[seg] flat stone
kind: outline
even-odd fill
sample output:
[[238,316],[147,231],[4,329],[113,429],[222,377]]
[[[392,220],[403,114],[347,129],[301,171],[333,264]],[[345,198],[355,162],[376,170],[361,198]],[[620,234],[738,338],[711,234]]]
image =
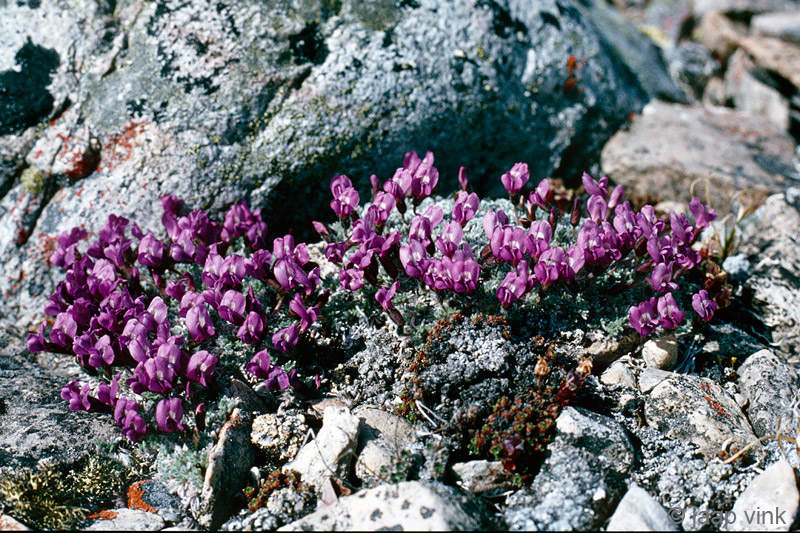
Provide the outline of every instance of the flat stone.
[[91,524],[86,530],[92,531],[96,530],[101,531],[159,531],[165,527],[165,522],[158,514],[132,509],[126,509],[116,509],[112,511],[116,516],[110,519],[100,519]]
[[324,410],[323,424],[315,439],[303,446],[292,461],[283,466],[282,471],[295,470],[301,474],[301,480],[314,486],[321,492],[326,481],[331,477],[346,478],[349,472],[350,465],[355,454],[359,430],[359,418],[355,416],[345,407],[337,407],[329,406]]
[[672,370],[677,362],[679,345],[677,339],[673,336],[659,338],[646,341],[642,347],[642,356],[645,362],[648,367],[666,370]]
[[594,364],[601,368],[609,365],[621,357],[629,353],[640,341],[640,337],[634,333],[634,334],[618,337],[603,336],[590,344],[586,349],[587,354],[592,356]]
[[237,406],[231,414],[230,418],[222,427],[217,442],[209,453],[208,464],[200,497],[201,501],[197,520],[200,525],[215,530],[229,517],[248,479],[249,472],[255,461],[255,451],[250,439],[252,419],[246,411],[242,411]]
[[738,46],[739,40],[742,36],[746,34],[747,28],[740,24],[736,23],[721,13],[713,11],[703,15],[693,35],[694,39],[711,50],[719,57],[726,59],[733,53]]
[[619,385],[630,388],[636,388],[636,379],[629,365],[619,360],[611,364],[600,376],[600,381],[602,384],[610,386]]
[[415,480],[394,485],[383,485],[370,489],[362,490],[353,495],[341,497],[336,503],[278,529],[280,531],[307,531],[311,530],[346,531],[376,531],[380,530],[427,531],[498,530],[493,515],[486,505],[477,498],[462,490],[436,483],[422,483]]
[[660,431],[669,439],[683,439],[695,444],[706,459],[715,458],[729,440],[740,449],[757,439],[746,417],[734,399],[717,384],[709,379],[686,375],[676,375],[663,381],[653,388],[645,402],[645,415],[648,422],[657,426]]
[[459,485],[475,494],[492,493],[509,489],[513,486],[513,474],[505,470],[501,461],[474,460],[466,462],[453,464],[452,467],[453,472]]
[[783,130],[788,130],[790,122],[790,103],[777,89],[763,81],[758,76],[759,72],[754,62],[742,49],[738,49],[730,58],[725,76],[725,88],[727,96],[733,101],[736,109],[753,116],[759,116],[767,119],[774,123]]
[[358,417],[360,422],[356,465],[355,472],[358,477],[363,480],[369,478],[375,479],[384,477],[390,469],[392,464],[401,460],[401,453],[407,447],[413,431],[408,421],[401,417],[377,408],[366,407],[359,409],[353,413]]
[[609,521],[606,531],[679,531],[678,526],[672,521],[662,505],[646,491],[632,482]]
[[644,393],[648,393],[654,389],[659,384],[663,381],[675,375],[673,372],[671,372],[654,368],[645,368],[640,373],[638,377],[639,390]]
[[737,499],[732,509],[737,519],[725,523],[724,529],[730,531],[789,531],[796,517],[800,500],[794,468],[785,459],[781,459],[752,480],[749,486]]
[[720,107],[690,107],[653,101],[646,106],[642,114],[634,118],[629,129],[617,133],[604,148],[601,156],[603,172],[635,193],[670,200],[690,201],[690,186],[695,182],[704,184],[708,180],[711,204],[721,213],[726,213],[737,190],[750,190],[753,195],[785,190],[798,175],[791,160],[795,143],[788,134],[767,120]]
[[795,369],[771,351],[765,349],[753,354],[744,361],[737,371],[739,375],[739,387],[747,402],[746,411],[755,433],[759,437],[779,433],[778,420],[781,419],[780,434],[793,435],[797,427],[797,420],[789,407],[800,389],[800,377]]
[[739,39],[740,46],[750,55],[758,66],[775,72],[793,84],[795,88],[800,90],[800,45],[783,41],[779,39],[764,37],[759,38],[751,37],[743,37]]
[[557,435],[548,448],[549,455],[529,487],[525,487],[507,497],[504,517],[509,530],[581,530],[598,528],[608,517],[625,488],[625,482],[631,471],[634,460],[634,450],[623,428],[611,418],[580,408],[567,407],[557,418]]
[[777,12],[765,13],[754,16],[751,20],[751,29],[756,35],[777,38],[789,42],[800,44],[800,12],[796,11],[791,11],[787,12]]
[[30,528],[29,528],[9,515],[0,514],[0,531],[30,531]]

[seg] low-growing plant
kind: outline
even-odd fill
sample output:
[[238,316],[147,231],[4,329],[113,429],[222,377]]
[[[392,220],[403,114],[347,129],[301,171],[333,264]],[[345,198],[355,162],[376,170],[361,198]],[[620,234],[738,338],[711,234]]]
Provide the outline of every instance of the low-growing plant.
[[[659,330],[675,330],[686,318],[673,293],[684,274],[700,265],[704,257],[692,246],[717,215],[696,197],[688,204],[694,220],[672,211],[666,221],[659,218],[651,204],[635,211],[625,199],[622,185],[609,190],[608,177],[596,180],[584,172],[582,184],[589,197],[583,206],[577,197],[571,202],[544,178],[527,197],[521,193],[530,176],[526,163],[517,163],[500,178],[509,194],[513,212],[489,210],[481,220],[485,239],[470,241],[480,203],[478,196],[470,191],[465,169],[461,167],[458,178],[460,186],[448,222],[441,206],[433,203],[423,212],[417,212],[423,201],[435,191],[440,176],[430,152],[422,159],[411,151],[391,179],[383,183],[372,175],[372,201],[360,207],[360,195],[345,175],[333,177],[331,207],[340,220],[333,224],[313,223],[319,234],[326,240],[325,257],[339,266],[340,287],[355,292],[371,286],[376,301],[394,322],[402,326],[407,321],[393,301],[400,291],[432,290],[442,301],[448,294],[469,298],[501,278],[493,292],[503,309],[533,294],[540,295],[560,288],[575,291],[605,274],[626,268],[635,274],[635,280],[613,287],[617,293],[636,287],[647,287],[653,296],[630,307],[627,321],[643,338]],[[710,320],[718,305],[705,288],[692,296],[691,305],[703,321]]]
[[220,372],[231,376],[243,370],[264,381],[268,390],[302,385],[296,366],[295,350],[314,322],[328,294],[319,290],[319,267],[310,262],[306,244],[296,244],[291,234],[274,239],[271,254],[267,247],[267,227],[259,210],[251,211],[244,202],[231,207],[221,224],[214,221],[201,209],[182,214],[182,201],[168,195],[162,199],[165,241],[141,230],[138,225],[114,214],[87,247],[81,247],[89,232],[79,227],[60,235],[51,262],[67,271],[46,304],[44,313],[54,318],[48,333],[45,322],[28,340],[28,349],[73,355],[88,377],[68,384],[60,393],[71,409],[110,413],[124,435],[134,441],[153,431],[182,433],[188,438],[204,429],[207,403],[216,401],[218,385],[214,382]]

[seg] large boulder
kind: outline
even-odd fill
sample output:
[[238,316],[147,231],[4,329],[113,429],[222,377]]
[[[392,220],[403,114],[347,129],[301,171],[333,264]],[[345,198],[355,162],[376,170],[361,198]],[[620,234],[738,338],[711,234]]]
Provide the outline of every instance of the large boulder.
[[[111,212],[135,218],[144,230],[157,230],[160,213],[158,198],[168,193],[184,198],[191,207],[221,209],[245,196],[256,207],[266,207],[273,230],[306,230],[312,217],[326,217],[327,182],[336,173],[347,172],[364,188],[372,172],[387,180],[409,149],[435,151],[443,188],[452,187],[459,164],[468,167],[473,184],[483,190],[516,161],[528,161],[534,177],[579,175],[610,135],[648,98],[642,86],[667,94],[656,86],[668,78],[656,63],[646,84],[618,61],[622,49],[632,58],[638,45],[608,44],[598,16],[583,16],[573,1],[542,0],[375,2],[364,4],[355,0],[266,2],[250,0],[145,3],[133,1],[56,0],[47,2],[6,2],[0,9],[0,175],[0,312],[21,324],[29,322],[53,284],[47,262],[57,234],[79,224],[96,231]],[[19,96],[18,82],[24,78],[27,90]]]

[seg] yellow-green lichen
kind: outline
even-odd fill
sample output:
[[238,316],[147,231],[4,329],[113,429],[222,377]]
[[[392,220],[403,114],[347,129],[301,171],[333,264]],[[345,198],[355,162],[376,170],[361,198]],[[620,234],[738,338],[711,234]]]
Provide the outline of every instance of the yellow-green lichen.
[[47,180],[45,174],[35,166],[30,166],[24,170],[20,177],[20,183],[24,190],[31,194],[39,194],[43,192],[47,185]]

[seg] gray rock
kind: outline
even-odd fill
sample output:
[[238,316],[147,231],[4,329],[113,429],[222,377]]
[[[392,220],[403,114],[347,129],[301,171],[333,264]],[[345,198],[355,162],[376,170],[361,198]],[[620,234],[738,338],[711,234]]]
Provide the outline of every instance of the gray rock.
[[655,425],[668,439],[684,439],[698,446],[700,452],[708,459],[715,457],[730,441],[740,449],[756,439],[749,422],[734,399],[712,380],[688,375],[675,375],[655,386],[649,394],[645,406],[646,419]]
[[479,494],[489,493],[489,495],[504,491],[510,489],[513,485],[513,474],[505,470],[501,461],[472,460],[467,462],[452,464],[452,470],[459,485],[472,493]]
[[725,531],[789,531],[795,520],[800,504],[800,492],[798,492],[796,476],[794,469],[785,459],[781,459],[756,477],[739,497],[733,507],[732,512],[737,518],[726,523]]
[[493,515],[484,503],[464,491],[436,483],[425,483],[410,481],[363,490],[353,495],[342,497],[334,504],[283,527],[278,531],[296,531],[319,530],[340,531],[351,530],[374,531],[378,530],[437,531],[498,530]]
[[[517,161],[528,161],[535,179],[553,174],[574,177],[591,164],[600,145],[648,98],[629,67],[619,63],[619,49],[640,66],[633,69],[649,79],[668,80],[662,65],[640,48],[644,42],[631,27],[601,25],[594,8],[589,19],[579,12],[588,2],[502,0],[490,3],[424,0],[410,4],[312,1],[262,2],[251,0],[146,3],[133,0],[106,2],[60,0],[4,5],[0,10],[0,70],[12,80],[33,80],[30,116],[0,129],[0,152],[3,156],[0,192],[13,191],[6,204],[21,203],[22,191],[17,181],[27,155],[35,158],[30,131],[39,123],[42,139],[54,139],[49,121],[73,109],[68,138],[100,149],[95,170],[75,182],[41,161],[49,187],[23,218],[0,208],[0,235],[12,237],[0,243],[0,311],[23,326],[35,318],[58,275],[46,265],[55,235],[79,224],[95,232],[111,212],[136,219],[144,230],[159,230],[159,197],[168,193],[184,198],[190,207],[221,209],[245,196],[254,207],[266,207],[275,230],[311,231],[308,222],[327,202],[329,178],[344,171],[365,188],[370,173],[387,179],[410,149],[435,151],[443,188],[455,188],[457,168],[465,164],[475,187],[500,189],[495,177]],[[32,49],[51,63],[40,61],[38,69],[22,68],[16,57],[29,38]]]
[[504,518],[510,530],[567,530],[596,528],[603,524],[627,486],[625,482],[633,468],[634,456],[633,448],[623,428],[612,419],[580,408],[567,407],[557,418],[557,434],[554,441],[549,447],[549,455],[531,485],[518,491],[507,498]]
[[0,530],[5,531],[30,531],[30,528],[29,528],[9,515],[0,514]]
[[768,37],[754,37],[744,36],[739,39],[739,44],[753,59],[758,66],[776,73],[793,84],[795,89],[800,89],[800,45]]
[[741,235],[740,251],[747,255],[753,267],[744,285],[752,296],[752,306],[764,325],[771,345],[780,350],[792,354],[800,353],[800,246],[800,241],[796,229],[800,224],[800,189],[792,188],[787,195],[772,195],[757,212]]
[[331,477],[346,478],[356,450],[359,428],[359,419],[346,408],[329,406],[325,409],[322,427],[314,440],[303,446],[292,461],[283,466],[282,471],[293,470],[299,472],[303,482],[312,484],[320,493],[326,481]]
[[664,370],[671,370],[674,368],[678,358],[678,352],[679,346],[678,341],[673,335],[661,338],[649,340],[642,345],[642,356],[647,366]]
[[679,531],[677,525],[671,520],[664,507],[647,492],[636,484],[632,483],[609,520],[606,531]]
[[[755,433],[759,437],[780,433],[785,435],[794,436],[798,427],[796,417],[791,407],[800,389],[800,378],[795,369],[769,350],[762,350],[747,358],[738,370],[740,388],[747,401],[747,414]],[[781,419],[781,428],[777,427],[779,418]]]
[[392,464],[401,459],[401,452],[406,449],[412,436],[412,427],[405,419],[382,410],[368,407],[355,410],[354,415],[358,417],[360,422],[355,470],[356,476],[363,480],[370,478],[377,479],[385,477],[385,473],[389,472]]
[[751,30],[757,35],[777,38],[786,41],[800,44],[800,12],[796,11],[789,12],[776,12],[760,14],[751,18]]
[[726,93],[738,110],[751,115],[764,117],[783,129],[788,131],[790,122],[790,105],[788,99],[784,98],[781,92],[768,83],[768,76],[757,69],[755,65],[744,50],[738,49],[730,58],[725,76],[726,88]]
[[252,420],[248,413],[236,407],[231,414],[230,418],[222,427],[217,442],[209,453],[208,464],[202,489],[200,505],[197,521],[201,526],[212,529],[218,528],[231,514],[238,498],[248,479],[248,474],[255,461],[255,451],[250,439]]
[[708,80],[720,71],[720,66],[718,62],[712,55],[709,49],[701,44],[692,42],[683,42],[669,48],[665,52],[665,58],[668,64],[669,73],[685,93],[697,99],[701,97]]
[[600,380],[601,383],[608,386],[619,385],[630,388],[636,388],[636,380],[633,372],[628,363],[621,360],[613,362],[601,375]]
[[663,370],[654,368],[643,368],[638,377],[639,390],[644,393],[648,393],[654,389],[659,384],[663,381],[675,375],[673,372]]
[[782,10],[793,10],[797,9],[796,3],[791,0],[692,0],[692,4],[693,12],[697,15],[702,15],[711,12],[734,13],[746,13],[751,14]]
[[116,509],[112,511],[116,516],[110,519],[98,519],[85,529],[91,531],[97,530],[100,531],[157,531],[162,530],[165,526],[164,520],[157,514],[135,509],[123,509]]
[[280,415],[274,414],[266,414],[257,416],[252,423],[251,440],[266,456],[267,461],[276,467],[280,466],[295,457],[301,448],[309,429],[305,421],[305,416],[301,413],[285,413]]
[[67,402],[60,398],[60,390],[76,377],[67,375],[55,366],[59,361],[63,368],[64,358],[60,356],[50,358],[42,353],[36,362],[32,361],[20,336],[14,331],[0,329],[0,464],[7,466],[35,466],[40,460],[50,459],[56,462],[72,462],[89,453],[95,453],[98,443],[114,441],[120,437],[119,429],[115,426],[111,416],[94,413],[69,411]]
[[239,530],[248,531],[270,531],[309,514],[315,510],[317,501],[312,491],[301,492],[292,488],[283,488],[274,491],[268,498],[265,506],[251,513],[247,510],[243,510],[239,516],[235,516],[222,525],[220,530],[235,531]]
[[[181,520],[183,511],[180,499],[178,496],[168,491],[167,487],[162,483],[156,480],[146,480],[135,483],[138,489],[140,501],[137,505],[145,504],[144,505],[156,510],[166,523],[173,524]],[[134,507],[129,500],[128,507]],[[130,496],[130,487],[127,492]]]
[[[694,182],[704,183],[708,180],[711,204],[721,213],[726,212],[736,191],[744,189],[755,193],[776,192],[787,189],[798,174],[790,160],[794,149],[794,142],[787,133],[765,119],[748,116],[726,108],[710,107],[690,107],[654,102],[647,105],[642,114],[636,117],[628,130],[618,132],[602,150],[602,170],[610,177],[636,193],[668,200],[690,200],[690,186]],[[675,154],[682,154],[679,160]]]

